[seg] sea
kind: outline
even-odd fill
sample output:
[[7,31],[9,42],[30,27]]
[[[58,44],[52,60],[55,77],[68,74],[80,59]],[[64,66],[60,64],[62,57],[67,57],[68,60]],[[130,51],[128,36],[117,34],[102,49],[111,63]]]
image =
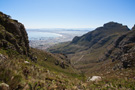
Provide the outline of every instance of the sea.
[[68,37],[66,36],[71,37],[73,38],[75,36],[80,36],[90,31],[92,29],[87,29],[81,30],[83,29],[79,30],[81,29],[26,29],[26,32],[27,30],[29,40],[44,40],[52,38],[57,38],[60,37],[58,38],[64,37]]
[[61,37],[63,35],[56,33],[43,31],[33,30],[34,31],[30,30],[27,30],[29,40],[39,40],[43,39],[52,38]]

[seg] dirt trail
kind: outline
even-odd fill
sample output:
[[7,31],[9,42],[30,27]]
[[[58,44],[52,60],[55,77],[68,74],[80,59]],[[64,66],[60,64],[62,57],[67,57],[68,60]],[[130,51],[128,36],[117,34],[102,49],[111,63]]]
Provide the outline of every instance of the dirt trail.
[[83,55],[75,62],[74,63],[74,64],[79,63],[77,62],[81,61],[81,59],[85,56]]

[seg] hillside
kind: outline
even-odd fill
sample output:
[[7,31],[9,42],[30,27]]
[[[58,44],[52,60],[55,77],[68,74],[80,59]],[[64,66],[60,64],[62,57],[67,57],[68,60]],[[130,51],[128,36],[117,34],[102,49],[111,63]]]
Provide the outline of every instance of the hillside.
[[103,78],[103,80],[101,82],[95,83],[94,84],[90,82],[88,87],[93,89],[114,90],[118,90],[116,89],[125,90],[134,90],[135,86],[134,88],[135,63],[135,37],[135,25],[130,31],[127,26],[122,26],[124,25],[113,22],[111,22],[109,23],[103,25],[105,26],[101,27],[100,27],[80,37],[75,37],[71,42],[67,42],[59,44],[49,49],[51,53],[65,53],[71,60],[71,64],[77,69],[82,71],[87,77],[95,75],[104,77]]
[[63,53],[67,55],[71,60],[71,64],[77,69],[82,71],[87,76],[91,76],[96,75],[104,77],[102,78],[104,79],[100,82],[92,84],[93,83],[89,83],[90,86],[88,87],[92,88],[92,87],[105,90],[118,90],[116,89],[125,90],[134,90],[135,86],[134,88],[135,63],[135,25],[130,31],[127,26],[124,26],[121,24],[113,22],[109,22],[102,27],[100,27],[80,37],[75,37],[71,42],[67,42],[59,44],[49,49],[50,52],[55,53]]
[[[12,18],[8,15],[4,14],[0,11],[0,90],[51,90],[56,89],[58,90],[62,89],[66,89],[83,88],[83,85],[79,85],[83,79],[85,78],[83,74],[80,73],[76,70],[70,65],[70,62],[66,55],[60,54],[55,55],[47,52],[36,49],[30,48],[27,34],[23,24],[20,23],[16,20],[10,19]],[[80,87],[77,87],[78,84]]]
[[129,32],[129,28],[128,27],[118,23],[114,22],[111,22],[104,24],[103,27],[96,28],[96,29],[92,31],[87,33],[80,37],[76,37],[70,42],[65,43],[63,44],[57,45],[52,48],[49,49],[50,52],[55,53],[63,53],[68,55],[68,56],[71,60],[71,62],[77,69],[82,71],[88,73],[95,71],[95,69],[98,69],[97,65],[101,66],[100,64],[103,62],[99,63],[98,63],[106,54],[106,53],[111,47],[111,46],[115,41],[118,37],[127,32]]
[[62,53],[66,54],[70,54],[82,51],[87,50],[93,47],[96,48],[103,46],[110,40],[113,38],[115,38],[119,36],[120,35],[121,35],[126,32],[130,30],[129,29],[127,26],[124,26],[121,24],[113,22],[110,22],[103,25],[105,26],[101,27],[100,27],[92,31],[85,34],[80,37],[76,36],[70,43],[65,45],[61,47],[56,48],[56,50],[52,48],[53,49],[49,49],[50,52],[55,53],[59,52]]

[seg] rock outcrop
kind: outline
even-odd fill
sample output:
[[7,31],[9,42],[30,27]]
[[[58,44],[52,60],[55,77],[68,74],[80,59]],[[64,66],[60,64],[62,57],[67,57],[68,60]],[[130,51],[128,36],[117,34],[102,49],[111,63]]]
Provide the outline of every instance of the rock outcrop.
[[5,49],[11,49],[16,51],[21,54],[28,55],[29,49],[29,43],[28,38],[24,25],[20,23],[16,20],[11,19],[11,17],[7,15],[2,13],[1,11],[0,14],[0,47],[3,47]]
[[135,58],[134,60],[135,56],[135,30],[132,29],[131,31],[127,33],[122,35],[123,36],[118,37],[112,47],[113,48],[110,48],[106,54],[108,55],[103,57],[105,58],[101,58],[105,60],[107,60],[110,56],[112,60],[112,62],[119,61],[119,65],[121,65],[117,67],[119,68],[123,68],[134,67],[135,65]]
[[101,79],[101,76],[91,76],[93,77],[89,77],[87,80],[87,82],[92,81],[101,81],[102,77]]
[[9,90],[9,85],[5,83],[0,83],[0,90]]

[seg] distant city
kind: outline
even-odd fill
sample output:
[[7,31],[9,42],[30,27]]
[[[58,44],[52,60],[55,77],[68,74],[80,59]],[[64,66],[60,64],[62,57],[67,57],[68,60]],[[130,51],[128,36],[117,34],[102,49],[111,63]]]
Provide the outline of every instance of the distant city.
[[75,28],[71,29],[57,28],[48,29],[46,28],[44,29],[27,29],[27,31],[29,39],[30,45],[31,47],[40,49],[44,50],[48,48],[53,45],[63,42],[71,41],[75,36],[80,36],[94,29],[90,28],[77,28],[73,29]]

